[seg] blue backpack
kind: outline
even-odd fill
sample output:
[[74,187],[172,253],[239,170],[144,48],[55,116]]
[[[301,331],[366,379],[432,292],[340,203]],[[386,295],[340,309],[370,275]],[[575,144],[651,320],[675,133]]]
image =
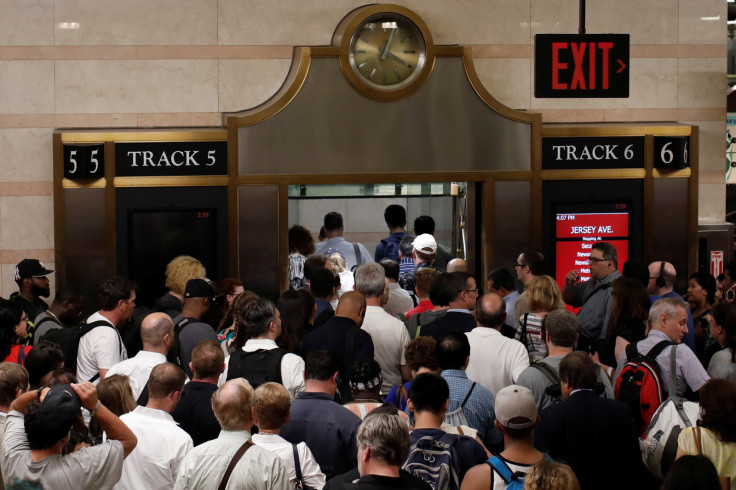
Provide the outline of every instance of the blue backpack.
[[458,490],[460,486],[458,474],[460,473],[458,456],[453,445],[459,436],[445,433],[436,439],[430,435],[419,438],[416,443],[411,445],[408,457],[402,469],[425,481],[435,490]]
[[402,237],[397,238],[393,236],[389,236],[387,239],[381,239],[381,242],[384,246],[384,258],[388,258],[397,262],[399,262],[399,258],[400,242]]
[[[494,455],[485,463],[492,467],[492,471],[495,470],[501,477],[507,486],[507,490],[522,490],[524,486],[526,474],[524,473],[512,471],[505,461],[499,457]],[[551,459],[548,455],[544,456],[550,461]]]

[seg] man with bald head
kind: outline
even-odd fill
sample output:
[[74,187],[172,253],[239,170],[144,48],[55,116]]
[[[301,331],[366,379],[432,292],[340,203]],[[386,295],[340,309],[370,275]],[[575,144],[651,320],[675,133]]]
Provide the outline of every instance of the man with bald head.
[[[683,297],[674,291],[674,286],[677,280],[677,273],[673,264],[665,261],[657,261],[649,264],[649,281],[647,288],[652,304],[660,298],[676,298],[684,301]],[[692,315],[688,308],[687,315],[687,332],[681,342],[685,344],[696,352],[694,325]]]
[[152,369],[156,366],[167,361],[167,355],[174,341],[174,323],[169,315],[161,312],[148,314],[142,322],[140,332],[143,348],[135,357],[122,361],[112,366],[106,376],[117,374],[125,375],[129,377],[134,398],[138,400],[146,385]]
[[276,453],[252,444],[250,430],[253,425],[255,396],[254,391],[249,382],[241,377],[225,382],[212,396],[212,409],[222,429],[217,439],[206,442],[191,450],[182,463],[174,486],[174,490],[195,489],[211,489],[218,488],[229,465],[240,448],[245,446],[247,449],[235,466],[229,478],[231,483],[222,485],[223,488],[266,489],[284,489],[293,488],[289,483],[289,478],[282,460]]
[[467,264],[465,260],[460,258],[456,258],[449,261],[447,267],[447,273],[456,272],[467,272]]
[[370,334],[360,328],[362,326],[366,311],[366,299],[359,291],[352,291],[344,294],[340,299],[334,316],[329,319],[326,323],[306,335],[302,342],[300,354],[304,359],[310,352],[320,349],[325,349],[335,356],[340,368],[341,385],[339,389],[342,399],[342,403],[352,400],[352,394],[347,382],[347,373],[355,362],[374,358],[374,345]]
[[521,342],[503,336],[500,331],[506,317],[505,302],[497,293],[487,293],[478,298],[475,310],[475,316],[477,327],[465,334],[468,338],[471,346],[469,365],[466,370],[467,376],[480,384],[490,391],[494,397],[499,390],[516,382],[521,373],[529,366],[529,357],[526,349]]

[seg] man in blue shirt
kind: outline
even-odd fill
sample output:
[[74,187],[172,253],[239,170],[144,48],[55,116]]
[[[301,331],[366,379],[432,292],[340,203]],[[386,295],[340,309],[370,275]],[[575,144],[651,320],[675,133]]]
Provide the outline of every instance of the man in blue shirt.
[[380,262],[384,257],[399,262],[399,247],[401,239],[406,235],[405,227],[407,222],[406,217],[406,211],[404,207],[396,204],[392,204],[387,207],[384,213],[384,218],[387,226],[390,232],[390,236],[383,239],[377,244],[375,252],[375,261]]
[[[647,288],[652,304],[661,298],[668,298],[673,297],[684,301],[683,297],[674,291],[674,285],[677,279],[677,274],[674,265],[665,261],[652,262],[649,266],[649,282]],[[696,351],[694,325],[693,318],[691,312],[687,309],[687,332],[682,339],[682,343],[686,344],[694,352]]]

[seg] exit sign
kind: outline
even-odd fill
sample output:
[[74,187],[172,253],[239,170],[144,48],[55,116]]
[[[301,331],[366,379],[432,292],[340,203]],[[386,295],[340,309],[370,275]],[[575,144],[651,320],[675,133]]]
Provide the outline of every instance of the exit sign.
[[629,98],[629,51],[630,39],[628,34],[536,34],[535,39],[535,98]]

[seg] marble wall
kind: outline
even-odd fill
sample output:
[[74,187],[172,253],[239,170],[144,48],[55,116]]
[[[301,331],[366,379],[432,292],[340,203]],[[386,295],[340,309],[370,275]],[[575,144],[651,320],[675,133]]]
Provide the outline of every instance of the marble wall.
[[[222,112],[245,109],[262,103],[278,90],[288,71],[293,45],[329,45],[334,28],[343,16],[366,1],[296,0],[127,0],[0,0],[0,179],[0,296],[13,292],[12,265],[28,255],[53,263],[52,133],[55,128],[132,128],[220,126]],[[601,123],[606,122],[678,121],[700,125],[700,166],[699,221],[720,222],[726,217],[723,149],[726,107],[726,2],[722,0],[660,0],[656,2],[588,0],[586,25],[589,33],[617,32],[631,34],[631,95],[630,99],[580,100],[543,100],[533,98],[533,36],[538,33],[577,33],[578,2],[570,0],[394,0],[420,14],[438,43],[472,45],[477,70],[491,94],[510,107],[542,112],[545,122]]]

